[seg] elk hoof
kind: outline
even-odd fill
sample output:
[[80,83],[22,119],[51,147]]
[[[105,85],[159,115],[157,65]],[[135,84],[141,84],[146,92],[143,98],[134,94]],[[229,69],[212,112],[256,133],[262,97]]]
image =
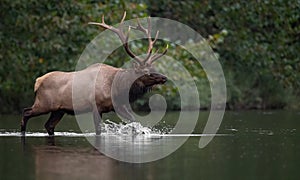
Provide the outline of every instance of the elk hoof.
[[23,132],[21,129],[21,136],[25,136],[26,132],[25,134],[25,129]]
[[51,128],[47,129],[47,131],[49,135],[49,136],[53,136],[54,134],[54,128]]
[[21,133],[25,133],[26,130],[24,126],[21,126]]

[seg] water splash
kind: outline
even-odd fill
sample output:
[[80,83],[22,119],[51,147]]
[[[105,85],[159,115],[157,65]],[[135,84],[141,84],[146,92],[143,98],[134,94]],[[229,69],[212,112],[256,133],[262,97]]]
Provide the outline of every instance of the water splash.
[[[116,123],[109,120],[105,120],[102,126],[101,136],[106,136],[125,137],[129,137],[133,136],[137,138],[149,138],[176,137],[200,137],[205,136],[209,137],[214,136],[227,136],[232,134],[172,134],[172,128],[167,126],[167,125],[161,128],[151,128],[143,126],[140,122],[133,122],[125,124],[121,123]],[[95,137],[95,132],[85,131],[87,132],[75,132],[71,130],[67,132],[60,132],[56,131],[54,136],[61,137]],[[14,130],[8,131],[4,129],[0,129],[0,137],[21,137],[22,135],[18,130]],[[45,132],[26,132],[26,137],[45,137],[50,136]]]
[[[102,125],[101,137],[102,136],[108,135],[127,136],[145,136],[158,135],[162,135],[167,133],[169,132],[165,130],[167,129],[161,130],[142,126],[142,124],[138,122],[133,122],[125,124],[121,123],[116,123],[109,120],[106,120]],[[75,137],[91,137],[96,135],[95,132],[85,131],[87,132],[75,132],[72,130],[68,131],[70,132],[60,132],[56,131],[54,136]],[[11,130],[0,129],[0,137],[15,137],[22,136],[22,135],[19,131],[15,129]],[[49,136],[48,133],[44,132],[26,132],[26,136],[29,137],[44,137]]]
[[104,134],[123,135],[144,135],[159,134],[163,134],[166,132],[163,132],[157,129],[153,128],[145,127],[140,124],[142,123],[137,122],[133,122],[125,124],[120,123],[118,124],[109,120],[106,120],[102,127],[102,131]]

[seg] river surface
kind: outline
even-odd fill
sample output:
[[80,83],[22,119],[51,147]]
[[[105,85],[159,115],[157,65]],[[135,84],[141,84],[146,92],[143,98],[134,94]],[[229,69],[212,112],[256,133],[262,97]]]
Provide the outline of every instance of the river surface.
[[[201,134],[208,118],[208,112],[200,112],[199,120],[192,135],[187,137],[187,141],[174,152],[163,158],[155,161],[144,163],[129,163],[116,160],[100,152],[90,143],[90,138],[95,137],[90,133],[82,133],[78,126],[74,116],[65,116],[56,129],[56,136],[51,138],[47,136],[43,127],[47,116],[34,118],[28,122],[28,135],[23,139],[19,132],[20,116],[12,115],[0,115],[0,180],[15,179],[41,179],[46,180],[75,179],[108,179],[147,179],[154,180],[161,179],[165,180],[184,179],[231,179],[300,179],[300,112],[280,111],[245,111],[237,112],[227,111],[217,134],[207,146],[201,149],[198,147],[199,139],[207,135]],[[166,138],[168,143],[188,135],[168,136],[168,132],[176,122],[179,112],[168,112],[156,129],[161,131],[153,138],[142,138],[138,142],[143,141],[143,145]],[[114,148],[121,148],[127,141],[114,134]],[[154,146],[145,146],[142,152],[135,150],[134,154],[140,155]],[[112,121],[117,121],[115,115],[109,114],[103,117]],[[100,139],[106,139],[111,136],[103,134]],[[129,143],[136,143],[134,139]],[[100,143],[101,148],[106,145]],[[162,143],[159,148],[165,147]],[[111,127],[112,123],[106,122]],[[147,132],[141,134],[147,136]]]

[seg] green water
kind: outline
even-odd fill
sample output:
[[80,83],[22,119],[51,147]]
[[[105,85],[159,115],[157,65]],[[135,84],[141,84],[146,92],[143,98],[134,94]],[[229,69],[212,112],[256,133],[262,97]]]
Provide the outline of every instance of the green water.
[[[226,134],[230,136],[217,136],[203,149],[198,149],[199,137],[191,137],[176,151],[167,157],[157,161],[140,164],[125,163],[109,158],[95,150],[84,137],[74,137],[60,136],[53,139],[45,137],[26,137],[25,141],[19,136],[0,136],[0,180],[13,179],[57,179],[138,179],[231,179],[300,179],[300,146],[299,142],[300,134],[300,112],[273,111],[269,112],[253,111],[246,112],[227,112],[217,134]],[[2,115],[0,119],[0,130],[1,134],[17,132],[19,128],[20,116]],[[65,116],[55,131],[68,132],[80,132],[73,116]],[[35,132],[45,132],[43,125],[47,116],[31,119],[28,124],[28,131]],[[170,126],[175,123],[179,113],[169,112],[160,126]],[[201,133],[205,125],[208,114],[207,112],[201,112],[197,126],[194,133]],[[114,119],[114,116],[108,115],[104,118]]]

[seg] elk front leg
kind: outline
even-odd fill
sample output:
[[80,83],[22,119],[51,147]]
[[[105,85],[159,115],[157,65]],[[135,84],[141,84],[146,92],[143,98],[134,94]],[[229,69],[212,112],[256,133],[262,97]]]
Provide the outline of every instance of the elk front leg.
[[49,135],[54,135],[54,131],[55,127],[59,121],[60,121],[64,114],[64,112],[62,111],[55,111],[53,112],[52,112],[47,122],[46,122],[44,126],[46,129]]
[[96,135],[100,135],[101,133],[101,126],[102,112],[101,114],[98,110],[94,109],[93,112],[94,125],[95,127]]
[[125,122],[129,122],[127,121],[131,122],[135,121],[135,118],[131,112],[130,108],[129,108],[125,105],[121,105],[115,108],[116,113],[124,119],[125,119]]

